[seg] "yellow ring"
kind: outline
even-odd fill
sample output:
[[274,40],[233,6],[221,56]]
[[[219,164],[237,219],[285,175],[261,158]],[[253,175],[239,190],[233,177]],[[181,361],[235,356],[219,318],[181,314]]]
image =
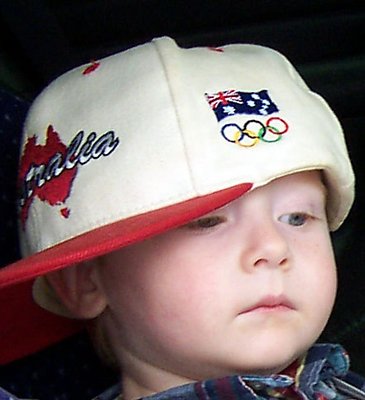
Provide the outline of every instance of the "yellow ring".
[[259,140],[259,138],[260,137],[256,136],[255,132],[251,131],[246,129],[247,130],[241,131],[244,133],[248,133],[248,136],[252,139],[254,139],[253,143],[249,144],[241,144],[239,140],[239,139],[241,136],[241,132],[239,131],[236,132],[234,139],[235,144],[239,145],[241,147],[252,147],[256,145]]

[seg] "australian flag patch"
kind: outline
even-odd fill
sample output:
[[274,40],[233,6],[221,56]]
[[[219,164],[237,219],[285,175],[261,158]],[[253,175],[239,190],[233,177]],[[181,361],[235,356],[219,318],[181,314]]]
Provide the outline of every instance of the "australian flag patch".
[[206,93],[205,96],[210,106],[215,113],[217,120],[220,121],[225,118],[239,114],[260,115],[265,116],[280,111],[276,105],[271,99],[266,89],[256,92],[243,92],[235,90],[226,90],[212,94]]

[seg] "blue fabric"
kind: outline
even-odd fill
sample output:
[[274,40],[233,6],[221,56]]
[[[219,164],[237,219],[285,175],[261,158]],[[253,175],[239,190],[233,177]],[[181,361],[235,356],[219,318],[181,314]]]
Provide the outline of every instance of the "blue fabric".
[[87,333],[83,331],[78,334],[44,350],[28,357],[0,367],[0,387],[20,398],[44,400],[89,400],[118,381],[120,374],[106,367],[97,356]]
[[0,389],[0,400],[18,400],[18,397],[16,397],[8,392],[1,388]]
[[17,189],[16,188],[20,137],[26,113],[29,107],[28,102],[0,88],[0,188],[0,250],[0,267],[5,265],[20,258],[17,233],[16,218],[17,211],[16,206]]

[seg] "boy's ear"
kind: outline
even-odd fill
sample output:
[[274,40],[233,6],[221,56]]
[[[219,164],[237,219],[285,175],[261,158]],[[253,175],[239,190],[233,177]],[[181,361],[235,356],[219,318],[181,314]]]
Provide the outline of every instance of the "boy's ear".
[[56,271],[48,274],[47,279],[62,302],[65,306],[76,318],[85,319],[91,319],[96,317],[103,312],[107,304],[106,299],[98,283],[98,277],[97,270],[98,264],[96,260],[91,260]]

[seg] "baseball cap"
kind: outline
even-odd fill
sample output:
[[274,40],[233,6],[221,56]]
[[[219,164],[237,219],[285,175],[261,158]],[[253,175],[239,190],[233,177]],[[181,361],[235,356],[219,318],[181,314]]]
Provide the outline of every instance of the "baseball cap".
[[145,44],[74,69],[57,78],[35,100],[25,122],[19,173],[20,198],[19,203],[20,235],[23,259],[0,270],[0,287],[9,288],[36,279],[35,298],[45,308],[62,315],[67,314],[42,277],[49,272],[99,256],[174,228],[222,206],[256,188],[264,185],[279,177],[302,171],[321,169],[328,192],[327,212],[330,230],[338,229],[348,213],[354,198],[354,177],[342,130],[337,118],[323,99],[311,91],[288,60],[275,50],[251,44],[233,44],[215,48],[208,47],[180,48],[172,38],[162,37]]

